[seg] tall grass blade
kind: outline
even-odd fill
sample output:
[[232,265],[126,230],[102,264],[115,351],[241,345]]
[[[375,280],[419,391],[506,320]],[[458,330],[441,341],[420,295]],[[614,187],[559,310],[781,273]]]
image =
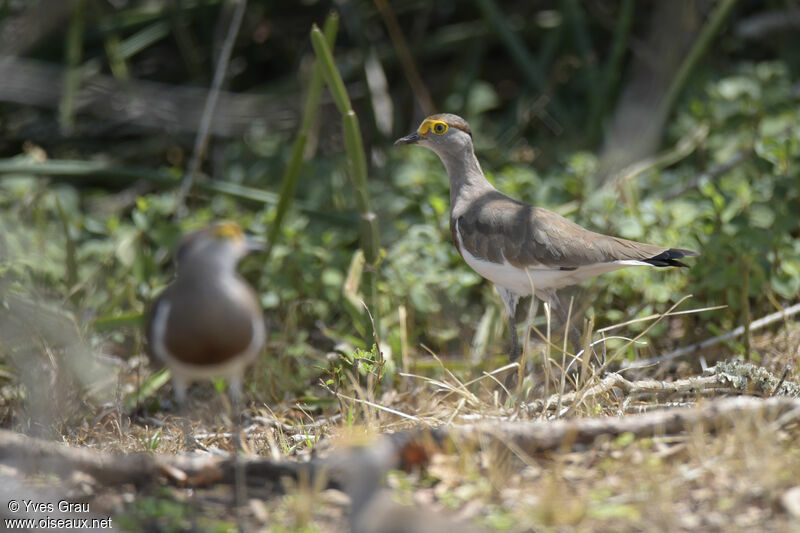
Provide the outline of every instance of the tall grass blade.
[[710,18],[703,28],[695,43],[690,50],[672,81],[658,111],[658,119],[663,123],[673,108],[692,71],[709,47],[713,38],[719,31],[738,0],[720,0]]
[[381,15],[388,31],[391,40],[406,77],[421,108],[426,115],[434,114],[435,108],[432,97],[423,80],[399,23],[392,7],[387,0],[374,0],[374,3]]
[[143,28],[120,43],[120,54],[123,59],[129,59],[162,39],[170,35],[170,26],[164,21],[158,21]]
[[78,280],[78,264],[76,256],[76,247],[70,231],[70,224],[68,215],[64,209],[57,195],[55,195],[55,203],[58,216],[64,236],[65,244],[65,269],[67,286],[72,287]]
[[494,0],[474,0],[484,16],[493,27],[514,61],[521,69],[529,84],[539,91],[545,87],[545,78],[534,59],[529,52],[523,41],[514,33],[509,22],[497,4]]
[[66,60],[67,66],[59,108],[59,122],[61,131],[68,135],[74,127],[77,95],[80,83],[81,73],[80,66],[83,50],[84,21],[85,9],[85,0],[72,0],[73,10],[66,38]]
[[612,109],[613,104],[612,100],[615,95],[614,91],[617,86],[623,70],[622,66],[628,46],[629,38],[634,16],[635,5],[633,0],[623,0],[620,5],[620,9],[614,32],[614,37],[606,64],[603,71],[599,89],[589,116],[588,138],[593,144],[600,136],[603,122],[608,111]]
[[[173,172],[161,169],[116,166],[103,161],[63,160],[56,159],[40,162],[17,158],[0,159],[0,180],[18,175],[73,177],[74,181],[103,179],[116,183],[125,183],[141,180],[167,188],[174,187],[180,180]],[[236,183],[210,179],[201,174],[196,181],[195,187],[202,191],[222,194],[248,201],[266,204],[277,204],[280,198],[272,192],[245,186]],[[355,220],[353,214],[324,211],[311,207],[304,203],[298,203],[298,209],[316,219],[340,226],[352,226]]]
[[193,185],[195,176],[198,172],[207,147],[211,123],[219,96],[227,71],[235,40],[240,28],[247,5],[247,0],[231,0],[234,10],[228,31],[219,54],[212,82],[207,95],[198,131],[195,140],[191,157],[175,201],[175,218],[180,219],[185,213],[185,201]]
[[744,326],[744,340],[745,360],[751,360],[751,343],[752,341],[750,328],[752,319],[750,310],[749,293],[751,267],[753,262],[753,256],[748,254],[741,259],[742,277],[740,288],[741,294],[742,323]]
[[330,93],[339,112],[344,116],[351,110],[351,103],[344,83],[336,67],[331,50],[328,46],[324,35],[315,24],[311,32],[312,45],[315,53],[320,63],[325,81],[329,88]]
[[336,105],[342,115],[342,124],[346,151],[358,209],[361,215],[360,232],[361,247],[365,257],[365,292],[369,307],[372,311],[376,331],[380,331],[380,325],[377,292],[377,269],[380,257],[379,234],[376,215],[372,210],[367,184],[367,164],[360,127],[356,114],[352,108],[350,99],[341,76],[334,62],[332,54],[324,36],[318,27],[314,26],[311,32],[311,41],[322,70],[323,76]]
[[129,76],[126,60],[121,50],[121,40],[118,34],[112,34],[105,38],[104,42],[104,46],[109,66],[113,76],[118,79],[123,80],[127,79]]
[[562,0],[562,10],[569,22],[578,54],[582,60],[581,71],[583,75],[586,91],[589,102],[589,119],[597,113],[599,102],[599,92],[596,88],[600,86],[601,82],[590,34],[581,4],[575,0]]
[[[267,249],[265,253],[265,260],[269,258],[274,245],[279,235],[283,220],[293,200],[300,173],[303,166],[303,156],[310,131],[317,116],[323,83],[322,71],[319,60],[315,60],[307,94],[300,129],[293,145],[290,159],[283,176],[275,215],[267,239]],[[331,12],[325,21],[323,33],[326,41],[332,51],[338,29],[339,18],[335,12]]]
[[[167,4],[167,8],[169,19],[170,31],[178,48],[180,54],[189,73],[190,77],[196,80],[202,79],[204,62],[196,39],[192,32],[189,22],[189,15],[181,2],[174,0],[170,0]],[[225,13],[224,5],[220,12]]]

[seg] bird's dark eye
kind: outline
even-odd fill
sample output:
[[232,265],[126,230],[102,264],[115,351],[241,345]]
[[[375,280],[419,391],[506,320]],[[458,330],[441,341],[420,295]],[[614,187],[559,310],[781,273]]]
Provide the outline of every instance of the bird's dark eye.
[[433,129],[434,133],[441,135],[442,134],[447,130],[447,126],[443,123],[436,123]]

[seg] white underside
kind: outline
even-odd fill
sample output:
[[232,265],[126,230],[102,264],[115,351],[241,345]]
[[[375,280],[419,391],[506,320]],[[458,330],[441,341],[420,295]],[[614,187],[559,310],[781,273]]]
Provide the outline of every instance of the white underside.
[[260,316],[254,317],[252,325],[253,329],[253,338],[247,348],[240,354],[223,363],[212,365],[198,365],[188,364],[175,357],[166,346],[164,342],[166,328],[171,307],[168,301],[161,301],[157,308],[153,320],[153,352],[159,358],[170,368],[178,400],[182,401],[187,387],[195,380],[217,378],[226,378],[233,394],[239,394],[245,369],[256,359],[263,347],[266,335],[265,328]]
[[499,286],[504,287],[520,296],[527,296],[536,293],[554,290],[567,286],[577,284],[587,279],[609,272],[632,266],[652,266],[645,262],[633,260],[623,260],[605,263],[600,263],[578,267],[574,270],[563,270],[540,264],[520,268],[512,265],[503,257],[503,263],[496,263],[475,257],[463,245],[457,223],[456,224],[456,236],[462,256],[470,267],[483,277]]

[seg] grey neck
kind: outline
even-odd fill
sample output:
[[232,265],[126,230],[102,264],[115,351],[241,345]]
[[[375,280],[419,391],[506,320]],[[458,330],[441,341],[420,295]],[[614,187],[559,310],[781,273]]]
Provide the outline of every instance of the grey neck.
[[464,204],[489,190],[496,190],[486,179],[470,143],[460,153],[437,152],[445,167],[450,181],[450,195],[451,215],[458,216],[459,212],[464,208]]
[[195,258],[189,258],[196,260],[190,265],[183,266],[179,264],[178,273],[178,279],[195,282],[199,280],[205,283],[213,283],[217,281],[226,280],[237,277],[237,270],[238,258],[225,254],[212,254],[202,255],[198,254]]

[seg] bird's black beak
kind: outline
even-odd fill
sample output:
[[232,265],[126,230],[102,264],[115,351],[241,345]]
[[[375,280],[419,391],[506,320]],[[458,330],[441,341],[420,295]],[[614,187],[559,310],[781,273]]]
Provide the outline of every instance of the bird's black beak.
[[422,137],[416,132],[410,134],[395,141],[394,144],[395,146],[406,145],[417,144]]

